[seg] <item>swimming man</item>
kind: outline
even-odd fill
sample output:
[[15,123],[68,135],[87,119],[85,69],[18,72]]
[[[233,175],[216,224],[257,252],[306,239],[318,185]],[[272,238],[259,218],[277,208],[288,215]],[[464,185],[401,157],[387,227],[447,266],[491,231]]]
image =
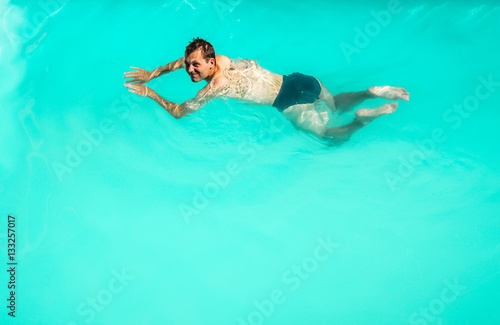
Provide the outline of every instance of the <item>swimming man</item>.
[[[289,75],[279,75],[264,69],[253,60],[234,60],[222,55],[216,55],[211,44],[197,37],[186,48],[184,57],[151,71],[133,67],[136,71],[126,72],[123,78],[130,78],[125,85],[132,92],[140,96],[149,97],[154,100],[174,117],[178,119],[196,111],[212,99],[219,98],[229,98],[241,100],[256,105],[265,105],[274,107],[283,113],[284,117],[291,121],[295,128],[312,134],[321,139],[329,139],[339,142],[347,141],[351,135],[380,116],[393,113],[397,109],[398,103],[386,104],[374,109],[361,109],[355,112],[355,118],[351,123],[337,127],[328,127],[327,125],[331,113],[338,114],[350,111],[357,105],[367,99],[380,98],[391,100],[409,100],[409,93],[403,88],[386,86],[372,87],[364,91],[341,93],[334,96],[317,78],[299,73],[293,73]],[[185,69],[194,83],[204,80],[208,83],[192,98],[179,105],[165,100],[145,84],[152,79],[181,68]],[[327,109],[322,111],[319,107],[326,104]]]

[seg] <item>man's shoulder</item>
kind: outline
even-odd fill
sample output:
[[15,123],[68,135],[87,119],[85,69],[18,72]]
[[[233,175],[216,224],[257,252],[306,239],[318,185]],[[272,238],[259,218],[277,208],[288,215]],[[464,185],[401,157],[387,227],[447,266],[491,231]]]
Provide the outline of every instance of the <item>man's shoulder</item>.
[[223,55],[217,54],[216,55],[216,60],[217,62],[222,64],[223,63],[230,63],[232,60],[228,57]]

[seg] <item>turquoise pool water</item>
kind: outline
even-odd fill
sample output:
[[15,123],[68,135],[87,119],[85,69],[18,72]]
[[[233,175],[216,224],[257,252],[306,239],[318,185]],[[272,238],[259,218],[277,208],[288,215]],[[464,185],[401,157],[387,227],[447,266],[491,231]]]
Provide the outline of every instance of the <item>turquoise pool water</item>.
[[[1,324],[218,324],[499,324],[500,248],[500,160],[498,155],[500,90],[500,2],[483,1],[473,4],[463,1],[293,1],[207,0],[119,2],[42,0],[1,2],[0,71],[3,81],[0,87],[0,239],[3,268],[8,271],[9,214],[15,235],[15,272],[1,271]],[[206,38],[219,54],[257,60],[263,67],[280,74],[299,72],[317,77],[334,93],[362,90],[375,85],[398,85],[411,91],[410,102],[401,102],[398,111],[367,126],[340,147],[330,147],[296,130],[273,107],[253,107],[233,101],[213,101],[191,116],[176,121],[154,102],[127,92],[121,76],[132,66],[153,69],[181,57],[188,42],[195,36]],[[148,83],[164,98],[180,103],[193,96],[202,84],[192,84],[182,69]],[[384,100],[364,102],[359,108],[378,107]],[[15,318],[8,315],[13,295],[15,299]],[[352,113],[337,123],[350,122]],[[13,275],[16,288],[8,290]]]

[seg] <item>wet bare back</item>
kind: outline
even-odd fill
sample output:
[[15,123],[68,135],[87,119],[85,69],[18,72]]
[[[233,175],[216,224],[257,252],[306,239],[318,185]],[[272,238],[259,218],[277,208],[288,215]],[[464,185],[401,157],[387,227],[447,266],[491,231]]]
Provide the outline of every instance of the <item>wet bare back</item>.
[[282,86],[283,76],[269,71],[257,64],[255,60],[241,59],[237,59],[233,60],[228,57],[221,55],[217,55],[216,59],[218,70],[210,82],[197,94],[200,95],[199,99],[213,99],[219,97],[230,98],[240,100],[256,105],[272,105]]

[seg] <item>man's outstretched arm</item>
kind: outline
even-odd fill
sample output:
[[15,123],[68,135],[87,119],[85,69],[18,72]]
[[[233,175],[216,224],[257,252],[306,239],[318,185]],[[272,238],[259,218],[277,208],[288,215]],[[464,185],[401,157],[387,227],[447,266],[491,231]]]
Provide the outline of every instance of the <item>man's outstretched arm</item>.
[[166,100],[160,96],[154,91],[150,89],[151,93],[148,94],[148,97],[152,99],[165,109],[167,112],[171,114],[174,118],[179,119],[187,115],[188,113],[187,109],[181,105],[171,102]]
[[182,57],[177,60],[172,62],[171,62],[164,66],[158,67],[157,69],[153,70],[154,78],[170,72],[175,71],[182,68],[185,68],[185,59],[186,58]]
[[136,83],[137,84],[125,84],[126,87],[130,88],[129,91],[141,96],[150,98],[154,100],[176,119],[179,119],[197,110],[203,106],[209,101],[217,96],[217,88],[212,88],[207,85],[198,92],[195,98],[186,101],[180,105],[166,100],[160,96],[152,89],[145,85]]
[[154,78],[158,77],[162,75],[185,67],[184,56],[175,61],[171,62],[164,66],[159,67],[152,71],[150,71],[135,67],[129,67],[138,71],[126,72],[123,78],[132,78],[134,79],[127,80],[126,83],[136,83],[134,82],[142,83],[146,83]]

